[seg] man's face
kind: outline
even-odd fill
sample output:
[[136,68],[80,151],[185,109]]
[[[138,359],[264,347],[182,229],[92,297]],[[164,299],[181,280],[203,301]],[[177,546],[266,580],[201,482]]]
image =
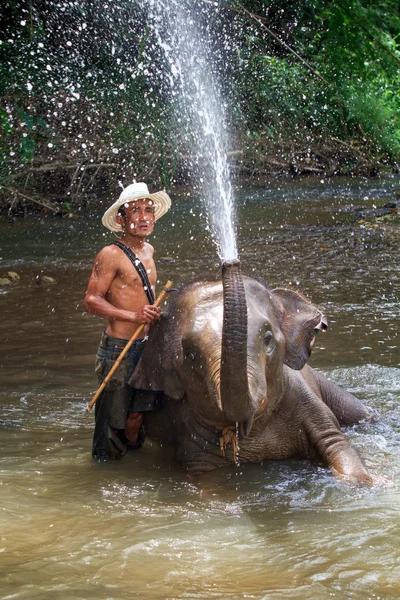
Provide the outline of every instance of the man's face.
[[151,199],[145,198],[147,199],[139,199],[135,201],[124,204],[125,217],[121,216],[117,217],[122,225],[125,233],[142,237],[146,237],[152,233],[155,219],[154,216],[154,204]]

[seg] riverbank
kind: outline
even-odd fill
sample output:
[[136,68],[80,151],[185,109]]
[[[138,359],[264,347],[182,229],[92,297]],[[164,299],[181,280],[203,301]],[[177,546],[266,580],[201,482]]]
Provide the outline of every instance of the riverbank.
[[[191,186],[187,165],[188,157],[180,154],[170,148],[163,157],[158,151],[156,146],[138,146],[134,148],[128,148],[118,156],[99,156],[95,153],[71,157],[44,150],[28,164],[17,169],[4,181],[0,189],[0,216],[4,217],[41,211],[56,214],[86,212],[102,197],[109,196],[114,197],[120,188],[133,180],[145,180],[151,188],[161,187],[170,190],[182,186]],[[399,166],[356,139],[344,141],[332,137],[311,142],[287,140],[276,141],[265,136],[236,138],[234,148],[228,152],[228,161],[233,182],[239,185],[245,181],[251,184],[269,184],[276,180],[290,180],[306,176],[321,176],[328,178],[341,176],[358,177],[374,177],[383,174],[399,172]],[[126,167],[126,156],[130,157],[130,166]]]

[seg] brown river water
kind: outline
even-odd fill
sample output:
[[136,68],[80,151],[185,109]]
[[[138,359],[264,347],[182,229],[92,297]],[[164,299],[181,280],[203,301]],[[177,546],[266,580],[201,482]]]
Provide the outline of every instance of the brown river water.
[[[271,286],[286,285],[300,289],[325,309],[331,326],[327,334],[320,336],[310,363],[359,397],[378,414],[377,422],[348,428],[347,433],[378,483],[373,487],[339,484],[326,469],[303,461],[267,462],[228,468],[197,478],[186,474],[174,463],[171,450],[148,440],[143,449],[114,464],[95,464],[90,456],[94,415],[84,411],[95,389],[94,357],[104,323],[84,311],[82,302],[94,255],[114,238],[101,227],[99,216],[109,202],[99,203],[98,214],[75,219],[35,218],[0,224],[0,277],[10,270],[18,272],[22,280],[0,290],[1,315],[0,400],[0,599],[158,599],[251,599],[400,598],[400,423],[399,276],[400,236],[399,221],[380,222],[376,228],[357,224],[357,207],[371,207],[392,200],[400,182],[397,176],[373,180],[309,180],[238,189],[238,244],[244,272],[267,281]],[[173,210],[157,223],[152,240],[157,252],[160,285],[168,279],[178,282],[218,274],[220,267],[215,247],[206,230],[202,207],[183,191],[173,195]],[[34,279],[41,274],[56,278],[56,283],[38,285]]]

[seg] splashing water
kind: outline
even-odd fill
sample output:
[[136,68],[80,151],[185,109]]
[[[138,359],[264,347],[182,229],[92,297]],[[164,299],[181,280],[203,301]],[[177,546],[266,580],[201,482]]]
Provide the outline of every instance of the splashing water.
[[239,441],[239,424],[237,421],[235,424],[235,429],[236,443],[234,447],[234,461],[236,466],[240,466],[240,461],[239,454],[240,450]]
[[172,98],[175,102],[177,120],[181,129],[189,157],[187,161],[187,168],[194,184],[200,191],[205,209],[208,226],[212,234],[221,260],[228,260],[237,258],[234,205],[227,156],[227,146],[228,140],[222,95],[210,59],[211,49],[207,26],[199,22],[194,16],[198,11],[194,0],[181,1],[173,0],[147,0],[148,12],[152,30],[167,62],[168,70],[162,77],[169,87]]

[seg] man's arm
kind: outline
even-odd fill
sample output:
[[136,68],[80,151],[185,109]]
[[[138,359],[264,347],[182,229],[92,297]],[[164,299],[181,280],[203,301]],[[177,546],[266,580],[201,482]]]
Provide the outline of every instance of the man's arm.
[[118,271],[117,261],[112,248],[107,247],[102,249],[96,257],[84,301],[85,309],[96,316],[110,320],[115,320],[140,324],[146,323],[151,323],[154,319],[158,318],[160,309],[157,307],[146,305],[136,312],[120,309],[108,302],[105,297]]

